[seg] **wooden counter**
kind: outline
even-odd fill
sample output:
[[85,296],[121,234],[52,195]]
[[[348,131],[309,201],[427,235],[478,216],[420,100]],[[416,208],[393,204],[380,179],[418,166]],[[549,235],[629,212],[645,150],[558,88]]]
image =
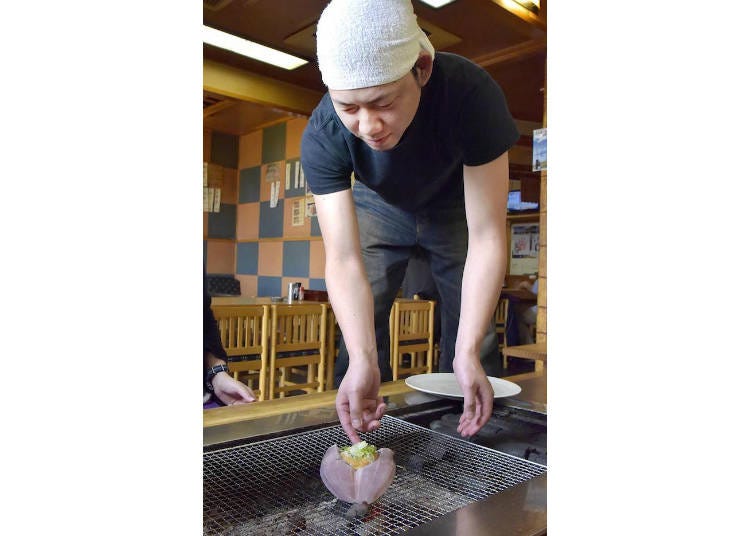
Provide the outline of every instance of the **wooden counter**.
[[[336,390],[324,391],[326,392],[300,395],[239,405],[222,407],[203,410],[203,424],[204,428],[236,423],[304,410],[324,407],[333,408],[335,404]],[[394,381],[382,383],[379,394],[385,396],[414,392],[414,390],[405,384],[405,380]],[[532,372],[503,378],[509,381],[516,382],[540,376],[540,372]]]

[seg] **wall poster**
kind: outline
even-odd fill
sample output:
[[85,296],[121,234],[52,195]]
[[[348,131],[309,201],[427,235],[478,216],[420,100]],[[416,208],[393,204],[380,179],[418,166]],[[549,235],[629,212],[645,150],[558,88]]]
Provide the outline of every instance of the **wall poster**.
[[521,275],[536,274],[538,270],[539,234],[539,223],[520,223],[511,225],[511,241],[510,248],[511,252],[510,267],[510,275]]
[[547,131],[546,127],[541,129],[535,129],[533,132],[532,166],[532,171],[538,171],[547,170]]

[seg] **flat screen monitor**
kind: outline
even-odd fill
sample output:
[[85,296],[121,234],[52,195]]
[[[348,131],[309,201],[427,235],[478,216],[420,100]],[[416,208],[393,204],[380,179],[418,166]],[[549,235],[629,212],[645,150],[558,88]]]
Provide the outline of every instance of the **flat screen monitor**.
[[521,190],[511,190],[508,195],[507,210],[511,212],[538,210],[540,204],[533,202],[527,202],[521,201]]

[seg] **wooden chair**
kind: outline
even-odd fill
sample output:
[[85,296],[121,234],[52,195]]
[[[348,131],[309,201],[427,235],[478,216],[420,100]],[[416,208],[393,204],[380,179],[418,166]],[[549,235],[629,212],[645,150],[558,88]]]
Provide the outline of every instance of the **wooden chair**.
[[509,299],[503,298],[499,299],[495,314],[495,324],[499,350],[502,355],[502,360],[503,368],[507,369],[508,365],[507,358],[504,349],[506,346],[506,333],[509,303]]
[[240,380],[240,373],[247,373],[247,383],[252,389],[253,373],[258,372],[257,388],[259,400],[267,400],[268,346],[267,348],[269,310],[267,305],[212,305],[212,309],[218,325],[221,342],[227,354],[229,371],[233,374],[235,380]]
[[[288,391],[303,390],[309,393],[314,391],[323,392],[325,385],[325,362],[327,354],[328,317],[327,304],[297,304],[289,305],[275,304],[271,306],[269,399],[273,399],[277,393],[282,399]],[[303,383],[292,382],[290,378],[291,367],[307,367],[307,381]]]
[[[430,300],[422,300],[396,299],[392,307],[390,317],[391,353],[391,363],[394,381],[398,379],[400,375],[409,375],[432,372],[434,359],[434,316],[435,302]],[[404,360],[408,360],[408,365],[404,366]]]

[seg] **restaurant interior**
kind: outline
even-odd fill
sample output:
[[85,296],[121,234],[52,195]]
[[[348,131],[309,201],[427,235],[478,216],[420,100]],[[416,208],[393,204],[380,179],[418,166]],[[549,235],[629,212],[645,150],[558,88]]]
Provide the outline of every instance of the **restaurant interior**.
[[[203,93],[203,269],[212,307],[232,377],[250,386],[258,399],[256,403],[204,410],[204,450],[209,457],[229,445],[259,445],[263,441],[315,425],[335,424],[333,369],[341,336],[326,292],[324,247],[312,197],[300,163],[301,138],[311,112],[325,92],[315,58],[315,25],[328,0],[204,0]],[[534,134],[546,128],[546,3],[505,0],[457,0],[438,7],[416,0],[412,1],[418,22],[437,50],[463,55],[486,69],[502,89],[521,136],[509,152],[510,189],[506,227],[508,251],[505,282],[495,314],[498,347],[502,360],[502,379],[522,387],[520,398],[496,399],[492,422],[486,426],[496,435],[472,440],[546,469],[547,205],[546,160],[541,167],[533,162]],[[407,385],[409,377],[438,372],[439,342],[435,333],[437,299],[401,293],[390,312],[392,378],[382,378],[382,393],[389,401],[389,415],[409,414],[416,395],[431,396]],[[205,32],[217,30],[287,53],[298,60],[298,67],[282,68],[209,43]],[[528,500],[517,526],[538,532],[546,526],[545,475],[531,475],[521,485]],[[449,434],[457,406],[430,408],[431,414],[408,421]],[[204,505],[204,534],[224,533],[228,523],[214,505]],[[533,315],[528,335],[520,337],[517,324],[529,309]],[[513,501],[512,490],[494,494],[482,500]],[[232,511],[233,526],[256,515]],[[463,504],[446,510],[436,521],[464,510]],[[498,430],[514,430],[514,440],[500,439]],[[210,479],[206,472],[213,459],[204,459],[204,488]],[[407,524],[416,531],[425,521]],[[282,523],[300,523],[287,515]],[[237,491],[222,488],[230,496]]]
[[[325,291],[325,257],[320,230],[299,162],[301,136],[310,113],[325,91],[314,58],[314,25],[326,1],[290,2],[281,1],[231,2],[204,2],[204,24],[308,59],[307,63],[290,71],[204,43],[203,139],[204,187],[212,196],[210,208],[204,194],[203,235],[205,270],[213,285],[233,285],[214,292],[244,296],[285,297],[289,283],[299,282],[305,290]],[[532,130],[544,127],[546,42],[543,3],[538,14],[488,0],[471,0],[452,3],[437,10],[416,0],[414,6],[420,23],[437,49],[464,55],[487,69],[503,90],[522,137],[510,151],[510,189],[518,201],[537,209],[510,211],[507,217],[509,250],[513,224],[538,224],[538,256],[522,266],[511,266],[513,258],[509,251],[506,287],[515,289],[522,278],[539,277],[539,317],[535,327],[537,341],[544,341],[546,334],[546,171],[532,171]],[[277,176],[284,187],[274,189]]]

